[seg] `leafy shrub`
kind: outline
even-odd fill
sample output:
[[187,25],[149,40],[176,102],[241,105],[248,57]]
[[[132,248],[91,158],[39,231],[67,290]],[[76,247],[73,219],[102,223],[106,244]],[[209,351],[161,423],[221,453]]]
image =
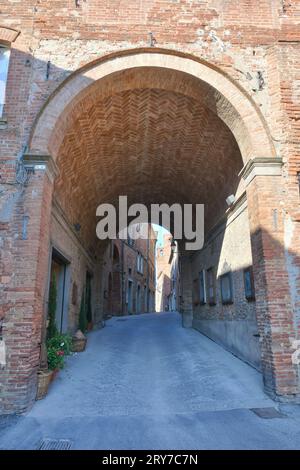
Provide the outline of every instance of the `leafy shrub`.
[[71,350],[71,346],[72,340],[71,336],[67,334],[62,334],[56,333],[52,338],[48,339],[47,344],[47,352],[48,366],[51,371],[57,368],[61,369],[64,365],[64,360],[65,356],[70,354]]
[[48,347],[47,349],[48,363],[48,367],[50,370],[61,369],[63,368],[64,364],[64,353],[62,350],[58,350],[54,347]]
[[86,332],[87,326],[86,305],[84,292],[84,288],[83,291],[81,301],[79,316],[79,328],[84,334],[85,330]]
[[47,342],[47,346],[56,348],[58,350],[63,350],[65,354],[66,355],[70,354],[71,350],[72,338],[69,334],[61,334],[57,333],[54,337],[50,338]]
[[90,282],[87,283],[86,292],[86,315],[87,321],[89,324],[92,320],[92,314],[91,297],[91,286]]

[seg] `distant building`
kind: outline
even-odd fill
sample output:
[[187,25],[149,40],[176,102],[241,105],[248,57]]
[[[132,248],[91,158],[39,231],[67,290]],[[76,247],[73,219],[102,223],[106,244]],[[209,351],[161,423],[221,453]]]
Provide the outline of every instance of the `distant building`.
[[[119,239],[111,241],[104,254],[103,260],[102,283],[103,311],[106,316],[111,315],[119,315],[136,314],[155,311],[155,257],[156,235],[150,223],[148,226],[148,239],[133,239],[128,236],[127,240],[121,240]],[[137,226],[136,230],[139,231],[141,227]]]
[[178,264],[178,258],[177,243],[172,243],[174,238],[169,234],[164,234],[164,240],[163,247],[157,247],[156,254],[156,266],[157,270],[156,289],[156,311],[174,311],[178,310],[179,277]]

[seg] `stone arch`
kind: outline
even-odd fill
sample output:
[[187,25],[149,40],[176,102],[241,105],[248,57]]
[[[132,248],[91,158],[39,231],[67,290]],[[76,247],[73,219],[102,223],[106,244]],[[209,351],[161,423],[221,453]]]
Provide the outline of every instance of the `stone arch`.
[[[69,116],[80,101],[88,98],[89,94],[100,81],[115,74],[139,68],[149,67],[169,70],[184,74],[203,83],[213,98],[213,105],[208,99],[204,104],[219,116],[231,131],[239,146],[244,164],[252,158],[260,157],[276,157],[275,150],[267,126],[259,109],[249,95],[235,82],[221,70],[193,56],[165,49],[150,48],[146,49],[137,49],[111,54],[86,65],[67,78],[50,97],[41,110],[35,121],[28,144],[28,153],[33,154],[45,155],[49,154],[55,159],[57,155],[69,121]],[[189,95],[189,90],[181,89],[181,93]]]
[[[14,307],[10,320],[5,326],[4,333],[8,339],[9,357],[13,357],[14,345],[20,342],[20,333],[14,329],[14,322],[19,323],[22,316],[32,323],[32,333],[28,339],[27,356],[21,358],[18,367],[9,362],[7,377],[20,380],[21,387],[17,387],[7,399],[7,408],[22,411],[32,404],[36,390],[36,374],[40,349],[42,318],[45,307],[45,289],[48,265],[48,251],[50,244],[49,231],[55,167],[49,155],[55,160],[73,111],[82,100],[89,100],[90,94],[109,77],[147,67],[181,74],[201,84],[214,100],[204,102],[229,128],[239,147],[245,167],[240,174],[246,181],[254,270],[257,281],[257,289],[259,329],[262,339],[262,365],[266,389],[271,393],[282,395],[299,393],[298,376],[291,363],[287,369],[277,357],[281,354],[286,354],[286,346],[270,336],[279,316],[282,325],[292,325],[292,317],[286,299],[282,300],[274,285],[273,273],[275,265],[281,281],[286,274],[284,258],[281,226],[274,226],[274,207],[278,208],[282,195],[281,160],[276,158],[275,150],[263,117],[254,102],[240,86],[220,70],[192,56],[173,51],[154,48],[150,49],[137,49],[109,55],[90,64],[74,73],[60,85],[41,110],[33,127],[28,146],[28,153],[24,159],[26,165],[35,168],[24,192],[24,206],[35,223],[29,226],[30,235],[21,256],[14,258],[27,261],[30,271],[27,277],[35,282],[28,297],[21,276],[14,281],[20,293],[24,292],[21,306]],[[192,282],[189,253],[181,256],[182,292],[180,303],[184,326],[191,326],[192,310]],[[191,94],[186,81],[182,88],[176,90],[184,95]],[[164,82],[161,86],[176,87],[176,77],[168,83]],[[286,385],[283,375],[287,370],[291,375],[291,381]],[[284,326],[287,340],[291,334],[288,326]],[[112,283],[112,274],[108,281],[108,292]],[[4,389],[9,391],[10,385],[7,380]],[[128,79],[128,86],[137,86]],[[25,364],[27,373],[20,374],[24,369]],[[280,311],[276,309],[276,298]],[[34,255],[36,262],[31,263]],[[274,238],[278,246],[274,246]]]

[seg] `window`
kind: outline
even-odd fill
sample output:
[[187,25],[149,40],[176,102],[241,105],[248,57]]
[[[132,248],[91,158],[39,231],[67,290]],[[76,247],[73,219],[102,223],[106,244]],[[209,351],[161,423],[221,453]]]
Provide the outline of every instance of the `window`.
[[233,296],[232,281],[232,277],[230,272],[229,272],[225,274],[223,274],[220,278],[221,288],[221,292],[222,304],[224,304],[224,305],[233,303]]
[[0,45],[0,119],[3,115],[3,112],[5,100],[6,83],[7,81],[8,70],[10,51],[7,47]]
[[139,254],[137,256],[137,270],[139,273],[143,273],[143,256]]
[[254,282],[253,271],[252,267],[247,267],[249,268],[244,269],[244,282],[245,296],[248,301],[252,301],[255,300],[255,293]]
[[203,305],[206,303],[206,291],[205,274],[205,270],[201,270],[199,274],[199,296],[200,304]]
[[200,301],[199,292],[199,279],[194,279],[193,282],[193,290],[192,294],[193,298],[193,303],[194,305],[198,305]]
[[127,239],[128,245],[132,247],[134,245],[134,241],[130,236],[128,233],[128,238]]
[[214,270],[213,268],[209,268],[207,271],[207,286],[208,302],[210,306],[216,305],[216,292],[215,279]]

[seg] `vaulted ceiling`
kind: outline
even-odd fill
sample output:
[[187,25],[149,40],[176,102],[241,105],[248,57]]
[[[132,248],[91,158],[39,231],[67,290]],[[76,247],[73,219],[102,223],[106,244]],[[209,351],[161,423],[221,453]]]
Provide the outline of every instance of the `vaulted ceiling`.
[[103,202],[116,203],[119,195],[127,195],[130,203],[135,202],[147,204],[156,203],[205,203],[206,223],[211,226],[223,212],[226,206],[225,199],[229,194],[236,191],[239,182],[238,173],[242,166],[240,151],[231,132],[213,110],[212,98],[204,86],[183,74],[174,76],[170,72],[149,69],[114,75],[96,87],[75,106],[70,113],[68,128],[59,152],[57,162],[60,172],[55,185],[55,195],[71,222],[80,222],[86,237],[91,229],[94,235],[96,207]]

